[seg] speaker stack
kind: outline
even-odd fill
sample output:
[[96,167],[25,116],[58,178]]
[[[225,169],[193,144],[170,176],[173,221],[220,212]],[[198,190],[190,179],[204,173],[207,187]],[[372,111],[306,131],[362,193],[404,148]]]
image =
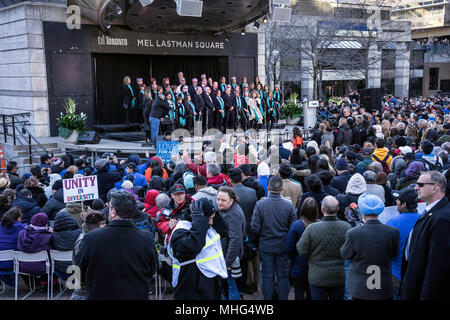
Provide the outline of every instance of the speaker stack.
[[366,111],[371,113],[372,111],[377,110],[381,111],[381,104],[383,95],[383,91],[382,88],[372,88],[368,89],[361,89],[359,90],[360,96],[360,103],[361,107],[365,108]]

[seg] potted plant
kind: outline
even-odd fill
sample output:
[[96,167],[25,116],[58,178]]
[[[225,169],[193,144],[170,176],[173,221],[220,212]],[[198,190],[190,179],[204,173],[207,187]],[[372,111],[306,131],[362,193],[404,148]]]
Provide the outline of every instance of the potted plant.
[[300,101],[298,99],[299,94],[297,93],[292,93],[289,98],[285,104],[283,104],[282,108],[284,116],[288,125],[296,125],[301,118],[303,111]]
[[87,117],[84,113],[78,114],[76,112],[76,104],[74,100],[69,97],[65,101],[64,105],[66,114],[64,116],[61,111],[61,117],[57,119],[58,123],[58,134],[63,138],[65,142],[70,143],[76,143],[80,134],[88,130],[87,123],[86,124]]

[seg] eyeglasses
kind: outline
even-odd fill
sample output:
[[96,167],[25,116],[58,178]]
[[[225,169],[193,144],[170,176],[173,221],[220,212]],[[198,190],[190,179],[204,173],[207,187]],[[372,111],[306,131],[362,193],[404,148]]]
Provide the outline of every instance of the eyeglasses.
[[436,183],[421,183],[417,182],[416,184],[421,188],[422,188],[426,185],[433,185]]

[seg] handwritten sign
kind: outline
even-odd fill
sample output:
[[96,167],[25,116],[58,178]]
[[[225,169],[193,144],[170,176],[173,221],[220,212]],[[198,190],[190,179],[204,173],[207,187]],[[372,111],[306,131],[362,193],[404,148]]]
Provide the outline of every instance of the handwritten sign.
[[170,162],[171,160],[172,155],[178,155],[179,153],[179,143],[175,141],[158,141],[157,144],[157,156],[160,157],[165,164]]
[[[384,211],[378,216],[379,221],[383,223],[383,224],[387,224],[385,223],[392,218],[397,216],[401,214],[398,211],[396,206],[391,206],[389,207],[385,207]],[[426,206],[426,203],[422,202],[417,204],[417,209],[419,213],[421,213],[425,210]]]
[[98,180],[96,175],[93,176],[89,176],[77,178],[68,179],[64,179],[63,183],[64,203],[68,203],[73,202],[90,200],[99,199],[98,186]]

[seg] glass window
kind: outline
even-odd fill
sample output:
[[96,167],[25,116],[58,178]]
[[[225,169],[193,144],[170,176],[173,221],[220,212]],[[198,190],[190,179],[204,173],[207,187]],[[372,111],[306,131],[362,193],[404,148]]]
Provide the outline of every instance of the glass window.
[[439,69],[440,68],[430,68],[429,71],[429,90],[438,90]]

